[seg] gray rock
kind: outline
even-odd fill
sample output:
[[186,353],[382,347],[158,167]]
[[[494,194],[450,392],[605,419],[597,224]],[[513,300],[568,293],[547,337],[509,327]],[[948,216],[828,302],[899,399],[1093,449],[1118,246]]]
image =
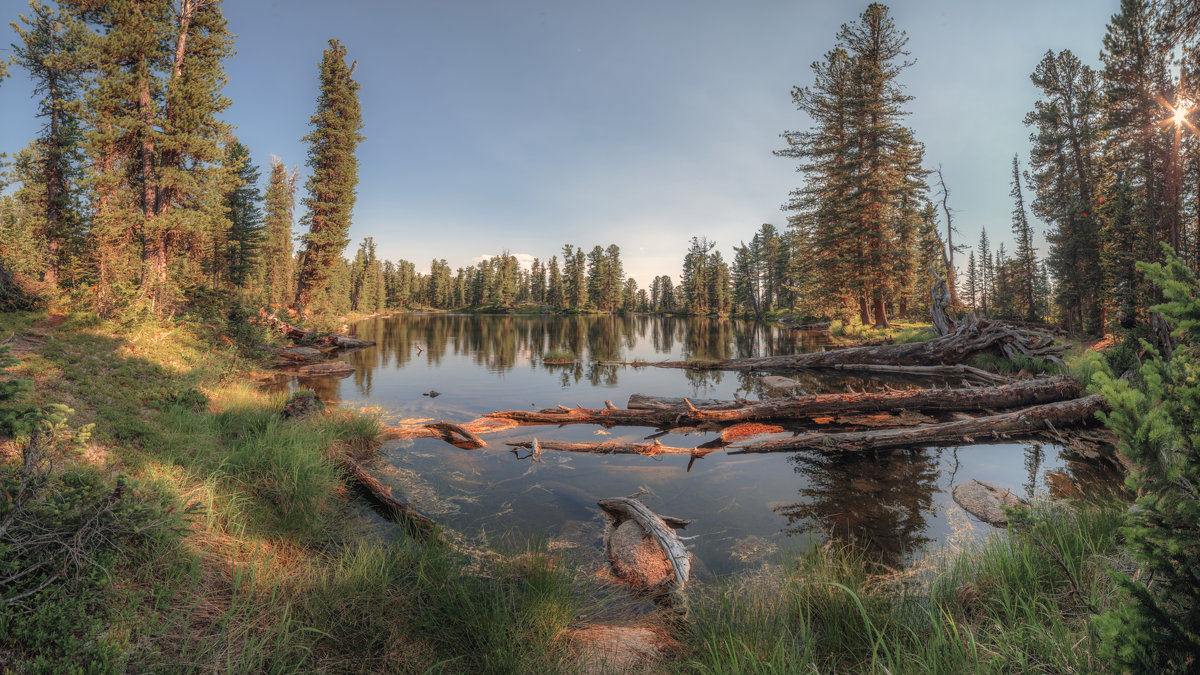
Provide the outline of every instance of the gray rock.
[[1008,518],[1001,507],[1013,507],[1026,505],[1025,501],[1010,491],[992,484],[975,480],[955,486],[952,494],[954,501],[969,513],[984,522],[997,527],[1005,527]]

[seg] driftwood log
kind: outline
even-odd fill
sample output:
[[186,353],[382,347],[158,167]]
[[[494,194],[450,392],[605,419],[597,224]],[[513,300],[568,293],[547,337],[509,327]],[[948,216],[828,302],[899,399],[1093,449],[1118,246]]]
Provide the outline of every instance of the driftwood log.
[[[645,410],[668,410],[686,407],[685,398],[681,397],[661,397],[635,393],[630,396],[627,403],[627,408]],[[740,400],[692,399],[687,399],[692,406],[701,409],[729,409],[742,407],[756,402],[753,401]]]
[[689,578],[691,564],[690,555],[681,539],[674,529],[685,526],[689,521],[670,519],[671,522],[655,513],[635,498],[629,497],[599,499],[598,504],[615,522],[617,526],[627,520],[632,520],[644,530],[646,534],[654,540],[668,560],[674,572],[673,581],[677,589],[683,590]]
[[1090,395],[1082,398],[1033,406],[1010,412],[945,423],[924,425],[914,427],[838,433],[807,433],[784,439],[761,441],[738,447],[729,454],[783,452],[810,449],[836,451],[856,451],[926,445],[962,444],[986,440],[990,437],[1026,436],[1047,433],[1059,428],[1087,425],[1095,420],[1097,412],[1108,410],[1102,395]]
[[1081,388],[1072,378],[1064,376],[1025,380],[992,387],[905,390],[850,394],[817,394],[782,400],[741,405],[734,408],[702,408],[687,405],[671,408],[629,409],[612,408],[590,409],[561,407],[534,411],[514,410],[489,413],[486,417],[508,419],[524,424],[592,424],[675,427],[704,424],[730,424],[749,421],[773,421],[807,419],[820,415],[903,410],[918,412],[980,411],[991,409],[1010,408],[1073,399],[1081,395]]
[[716,362],[694,361],[668,361],[649,364],[657,367],[702,370],[792,370],[874,365],[906,366],[911,365],[930,366],[965,363],[976,355],[988,353],[1010,357],[1018,354],[1060,362],[1064,347],[1054,345],[1054,337],[995,320],[981,319],[972,311],[959,325],[954,333],[923,342],[884,345],[780,356],[741,358]]
[[507,445],[516,448],[574,452],[581,452],[603,454],[636,454],[645,455],[674,454],[688,454],[696,452],[691,448],[683,448],[664,445],[656,439],[650,443],[628,443],[613,441],[594,443],[582,443],[543,441],[536,440],[507,442]]
[[343,454],[338,461],[343,469],[354,481],[357,487],[368,497],[372,504],[381,514],[400,525],[413,537],[421,541],[427,540],[435,531],[436,523],[393,495],[391,488],[382,484],[354,459]]
[[374,345],[376,342],[364,340],[343,335],[323,333],[316,331],[295,326],[280,319],[273,313],[268,313],[264,308],[260,308],[259,315],[262,320],[273,326],[289,339],[310,344],[323,344],[341,349],[355,349]]
[[427,420],[414,420],[398,426],[384,426],[382,432],[382,439],[389,440],[424,438],[440,438],[459,447],[474,449],[485,447],[486,443],[478,434],[494,433],[515,427],[518,423],[509,420],[486,418],[480,418],[464,424],[459,424],[444,422],[431,422]]
[[952,492],[953,500],[966,511],[982,521],[996,527],[1006,527],[1009,518],[1002,508],[1023,506],[1027,503],[1009,490],[986,482],[972,480],[955,486]]

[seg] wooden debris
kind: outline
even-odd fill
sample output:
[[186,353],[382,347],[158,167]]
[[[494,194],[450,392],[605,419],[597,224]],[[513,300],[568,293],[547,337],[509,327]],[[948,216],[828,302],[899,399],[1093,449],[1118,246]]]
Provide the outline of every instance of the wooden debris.
[[791,451],[807,449],[835,451],[855,451],[925,445],[969,444],[991,438],[1006,438],[1010,436],[1026,436],[1049,432],[1050,426],[1061,428],[1086,425],[1094,422],[1096,413],[1107,410],[1107,405],[1101,395],[1091,395],[1082,398],[1032,406],[1005,413],[978,417],[974,419],[902,428],[836,433],[812,432],[785,439],[762,441],[743,446],[729,454]]
[[991,353],[1008,357],[1020,354],[1061,363],[1061,354],[1066,348],[1055,344],[1053,336],[997,320],[981,319],[972,311],[958,326],[955,332],[924,342],[892,344],[791,355],[743,358],[715,362],[671,361],[652,363],[656,367],[707,370],[775,370],[832,368],[842,364],[873,365],[920,365],[929,366],[965,363],[978,354]]
[[[657,543],[658,547],[669,562],[674,573],[669,581],[673,581],[677,589],[683,590],[690,576],[691,558],[685,546],[673,527],[679,527],[683,525],[669,525],[664,518],[655,513],[635,498],[629,497],[599,499],[598,504],[615,522],[618,527],[626,521],[631,520],[638,525],[643,532]],[[615,557],[610,536],[609,543],[610,561],[618,575],[627,578],[630,570],[629,560]],[[675,523],[688,523],[674,518]]]
[[691,454],[694,449],[667,446],[656,440],[651,443],[629,443],[617,441],[609,441],[598,443],[580,443],[545,441],[515,441],[506,443],[512,447],[532,449],[537,442],[541,450],[594,453],[601,454],[638,454],[643,455],[676,454]]
[[346,362],[340,361],[330,361],[330,362],[314,364],[300,367],[296,372],[303,377],[332,377],[349,375],[355,371],[354,366]]
[[411,536],[421,541],[427,540],[435,531],[436,523],[393,495],[391,488],[382,484],[352,458],[344,454],[338,458],[340,465],[372,502],[373,506],[385,516],[402,526]]
[[[680,397],[661,397],[635,393],[631,395],[627,403],[627,408],[633,410],[669,410],[684,407],[684,399]],[[705,399],[690,399],[693,406],[700,409],[729,409],[743,407],[755,402],[748,401]]]
[[1070,377],[1059,376],[1021,381],[999,386],[949,389],[924,389],[846,394],[818,394],[728,408],[700,408],[694,405],[673,408],[627,409],[574,409],[562,407],[537,411],[514,410],[489,413],[486,417],[511,419],[524,424],[593,424],[677,427],[704,424],[730,424],[747,421],[785,421],[806,420],[816,416],[905,410],[915,412],[977,411],[1007,408],[1073,399],[1082,393],[1078,383]]

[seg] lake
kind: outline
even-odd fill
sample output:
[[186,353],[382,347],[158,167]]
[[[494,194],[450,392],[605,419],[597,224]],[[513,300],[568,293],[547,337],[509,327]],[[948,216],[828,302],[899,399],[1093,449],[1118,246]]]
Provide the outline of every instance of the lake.
[[[595,500],[644,492],[643,501],[656,512],[695,521],[687,528],[702,572],[724,574],[779,560],[779,551],[801,549],[832,538],[859,544],[888,564],[898,565],[938,543],[969,518],[978,534],[991,528],[966,516],[950,498],[953,486],[972,479],[986,480],[1028,497],[1051,490],[1048,475],[1086,485],[1120,480],[1109,468],[1069,456],[1060,446],[1042,442],[1008,442],[850,454],[800,453],[732,455],[720,450],[689,463],[689,455],[601,455],[545,451],[535,464],[524,449],[514,454],[504,442],[530,439],[580,442],[641,441],[657,432],[651,427],[525,426],[486,436],[487,449],[463,450],[436,439],[389,441],[371,471],[420,511],[466,535],[487,540],[539,538],[584,560],[599,559],[604,522]],[[601,363],[748,357],[818,350],[828,343],[827,335],[737,320],[640,316],[532,316],[447,314],[403,314],[357,322],[350,332],[378,345],[343,356],[356,370],[346,378],[288,379],[275,386],[312,388],[328,403],[378,412],[386,424],[412,418],[464,422],[495,410],[552,408],[558,405],[602,408],[607,400],[622,408],[631,394],[721,399],[770,397],[758,380],[767,373],[707,372]],[[784,373],[801,381],[807,393],[955,384],[956,380],[907,379],[888,375]],[[664,445],[691,447],[717,437],[716,433],[692,431],[658,435]],[[572,351],[579,359],[567,364],[545,364],[542,355],[555,349]]]

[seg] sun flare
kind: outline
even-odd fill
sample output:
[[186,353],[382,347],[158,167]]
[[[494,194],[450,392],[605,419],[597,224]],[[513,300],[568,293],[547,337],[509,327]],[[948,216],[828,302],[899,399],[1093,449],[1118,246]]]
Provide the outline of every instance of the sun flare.
[[1186,121],[1187,117],[1191,110],[1187,105],[1181,104],[1180,106],[1174,109],[1173,120],[1176,125],[1182,124]]

